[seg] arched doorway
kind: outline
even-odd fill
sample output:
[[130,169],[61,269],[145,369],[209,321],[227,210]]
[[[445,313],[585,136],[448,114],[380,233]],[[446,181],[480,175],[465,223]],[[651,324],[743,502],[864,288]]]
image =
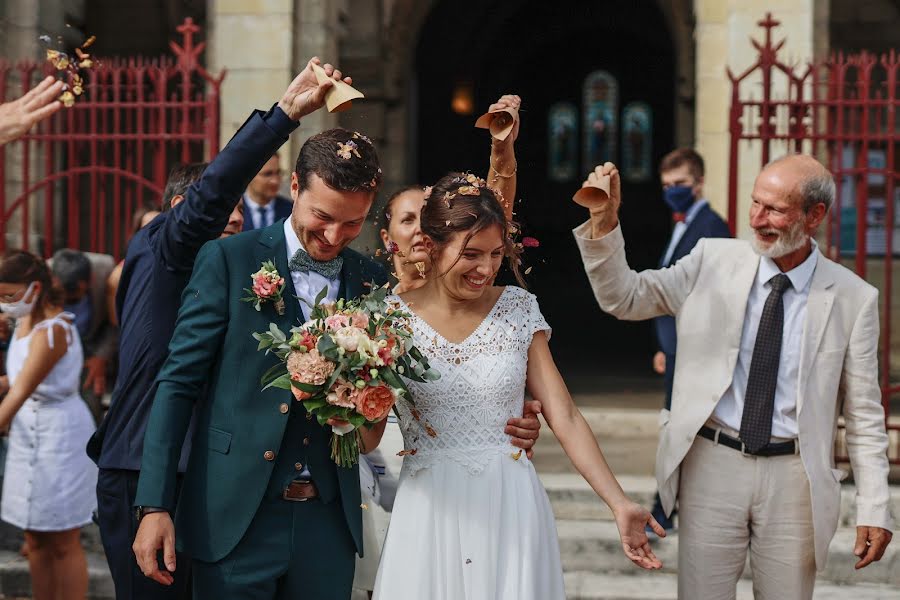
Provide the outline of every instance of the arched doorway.
[[[654,0],[637,0],[628,3],[561,0],[549,3],[536,0],[478,2],[445,0],[437,2],[422,27],[416,52],[416,123],[414,163],[419,182],[430,183],[449,170],[470,170],[483,174],[487,169],[488,140],[484,131],[472,129],[475,118],[502,93],[519,93],[523,98],[523,129],[517,144],[519,186],[517,216],[526,234],[539,239],[541,246],[526,253],[526,262],[533,267],[528,283],[554,329],[552,344],[556,359],[566,374],[594,371],[647,374],[654,343],[650,324],[621,323],[600,312],[592,295],[571,231],[588,216],[569,200],[587,173],[587,164],[606,155],[621,166],[626,158],[644,157],[623,183],[624,203],[621,214],[629,261],[635,269],[655,267],[670,232],[669,214],[661,201],[655,168],[661,156],[673,147],[676,55],[664,15]],[[474,105],[473,114],[457,114],[450,108],[453,94],[470,86]],[[643,126],[646,136],[636,138]]]

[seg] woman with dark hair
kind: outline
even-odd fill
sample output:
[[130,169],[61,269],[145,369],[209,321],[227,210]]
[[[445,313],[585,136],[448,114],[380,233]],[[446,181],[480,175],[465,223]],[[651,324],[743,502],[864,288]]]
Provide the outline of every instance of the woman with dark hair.
[[[431,266],[428,254],[424,249],[420,224],[420,214],[425,202],[425,190],[420,186],[412,185],[400,189],[389,197],[382,212],[382,228],[380,234],[385,248],[390,254],[394,275],[399,281],[393,291],[400,293],[419,287],[424,283]],[[503,140],[491,139],[491,152],[489,162],[488,180],[491,188],[500,195],[507,220],[512,220],[512,208],[515,197],[517,180],[516,175],[517,167],[514,144],[518,136],[520,123],[516,121],[510,134]],[[489,113],[511,107],[518,111],[522,103],[520,97],[515,95],[505,95],[489,107]]]
[[544,416],[572,462],[614,514],[625,554],[637,565],[650,570],[662,566],[649,547],[645,526],[650,524],[659,535],[665,534],[647,510],[628,499],[608,466],[590,428],[570,397],[548,347],[549,327],[540,312],[536,298],[520,287],[491,285],[505,256],[516,279],[522,283],[517,256],[519,249],[508,236],[508,222],[499,201],[483,179],[458,173],[445,176],[433,187],[421,214],[422,241],[433,265],[423,286],[391,298],[400,309],[410,313],[415,342],[442,376],[439,381],[422,384],[407,380],[415,409],[398,403],[406,455],[375,588],[375,597],[393,600],[560,600],[566,597],[552,506],[527,455],[511,445],[502,428],[508,418],[522,413],[525,390],[542,403]]
[[94,490],[98,471],[83,450],[94,429],[94,420],[78,392],[83,362],[82,348],[71,314],[62,311],[62,291],[53,287],[49,270],[44,261],[29,252],[13,250],[0,261],[0,309],[16,321],[7,355],[8,392],[0,404],[0,429],[9,429],[9,442],[0,507],[0,519],[25,530],[34,600],[83,599],[87,592],[87,564],[80,540],[80,528],[89,523],[96,504]]
[[[409,185],[394,192],[387,200],[381,213],[381,238],[390,260],[393,274],[398,281],[393,290],[397,294],[423,286],[431,266],[430,258],[424,246],[419,217],[425,204],[426,190],[420,185]],[[391,413],[380,447],[364,456],[360,470],[364,504],[380,506],[384,511],[391,512],[402,460],[395,454],[404,447],[395,416]],[[516,191],[516,161],[514,147],[519,131],[518,120],[509,135],[503,140],[492,138],[488,175],[492,187],[507,201],[504,205],[507,220],[512,218],[512,206]],[[354,587],[368,591],[372,590],[380,558],[380,552],[389,517],[375,509],[363,513],[365,557],[358,559]],[[504,95],[488,108],[489,112],[512,108],[518,111],[522,101],[518,95]]]

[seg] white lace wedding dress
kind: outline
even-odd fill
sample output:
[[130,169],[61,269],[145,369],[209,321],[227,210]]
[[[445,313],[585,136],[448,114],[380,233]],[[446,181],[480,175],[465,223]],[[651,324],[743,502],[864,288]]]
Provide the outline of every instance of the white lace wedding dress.
[[[565,595],[556,529],[550,503],[532,464],[503,431],[508,418],[522,416],[528,352],[535,331],[550,331],[533,294],[509,285],[486,318],[468,338],[458,345],[447,341],[418,316],[412,318],[415,343],[441,375],[441,380],[423,385],[407,381],[415,403],[415,415],[403,402],[398,407],[406,450],[415,453],[406,455],[376,582],[374,598],[382,600],[562,600]],[[395,296],[404,310],[413,311]]]

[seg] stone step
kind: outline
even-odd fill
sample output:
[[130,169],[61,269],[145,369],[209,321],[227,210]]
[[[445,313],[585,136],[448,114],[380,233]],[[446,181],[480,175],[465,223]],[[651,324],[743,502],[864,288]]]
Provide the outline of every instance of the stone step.
[[[0,554],[0,598],[31,598],[31,578],[27,559],[23,557],[16,551],[2,550]],[[102,553],[87,552],[89,580],[89,587],[87,600],[115,600],[114,588],[105,558]]]
[[[558,520],[557,524],[563,567],[566,572],[586,572],[598,574],[633,574],[642,572],[624,556],[615,523],[607,520]],[[858,571],[853,568],[857,559],[852,553],[855,537],[855,530],[850,528],[840,528],[831,544],[828,562],[824,571],[819,574],[819,579],[838,584],[852,584],[863,583],[900,585],[900,550],[894,545],[889,546],[881,561]],[[677,531],[663,539],[654,540],[651,544],[657,557],[663,562],[663,573],[675,573],[677,569],[678,538]],[[744,578],[749,577],[749,569],[745,569]]]
[[[677,575],[668,573],[641,573],[633,575],[601,574],[589,572],[570,572],[565,574],[566,596],[567,600],[677,600]],[[813,596],[814,600],[846,600],[850,597],[854,600],[895,600],[900,593],[896,586],[885,584],[855,584],[847,585],[835,584],[824,581],[818,581]],[[739,581],[737,588],[737,600],[753,600],[752,583],[747,579]]]
[[[539,473],[540,478],[548,494],[557,519],[612,519],[611,512],[580,475],[569,473]],[[656,489],[656,480],[653,476],[623,475],[617,477],[625,492],[635,501],[649,508],[653,505]],[[839,527],[855,527],[856,521],[855,487],[851,484],[845,484],[842,488],[841,506]],[[890,487],[892,514],[900,520],[900,486],[894,485]]]

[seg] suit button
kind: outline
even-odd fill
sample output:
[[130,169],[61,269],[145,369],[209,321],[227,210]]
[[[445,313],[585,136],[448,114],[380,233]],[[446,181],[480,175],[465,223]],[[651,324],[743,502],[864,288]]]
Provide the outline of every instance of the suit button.
[[264,454],[264,459],[267,461],[273,461],[275,458],[275,452],[271,450],[267,450]]
[[298,462],[296,463],[295,463],[294,467],[296,471],[302,471],[303,467],[302,463]]
[[287,414],[289,411],[289,405],[286,403],[282,403],[279,408],[280,413],[283,414]]
[[302,442],[304,446],[309,446],[310,444],[310,439],[307,435],[307,437],[304,437],[303,442]]

